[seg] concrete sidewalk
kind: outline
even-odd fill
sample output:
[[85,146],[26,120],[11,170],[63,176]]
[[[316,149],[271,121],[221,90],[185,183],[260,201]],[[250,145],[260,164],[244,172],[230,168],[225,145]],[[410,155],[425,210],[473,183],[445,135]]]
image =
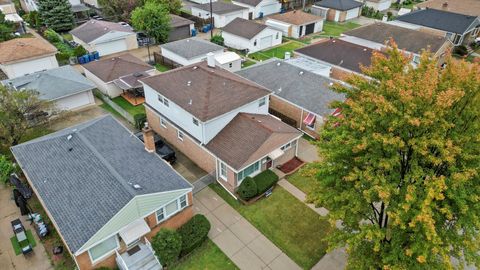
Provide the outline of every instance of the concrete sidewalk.
[[194,212],[205,215],[212,225],[209,236],[224,253],[241,269],[255,270],[256,269],[288,270],[301,269],[300,267],[253,226],[211,189],[207,187],[201,191],[194,195]]

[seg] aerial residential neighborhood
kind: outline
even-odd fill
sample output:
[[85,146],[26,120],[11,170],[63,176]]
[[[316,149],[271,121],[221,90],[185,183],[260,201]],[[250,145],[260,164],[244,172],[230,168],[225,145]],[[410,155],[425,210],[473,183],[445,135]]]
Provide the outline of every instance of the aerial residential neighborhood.
[[174,270],[419,269],[480,269],[480,138],[480,2],[476,0],[29,0],[0,0],[0,247],[0,270],[151,270],[170,269]]

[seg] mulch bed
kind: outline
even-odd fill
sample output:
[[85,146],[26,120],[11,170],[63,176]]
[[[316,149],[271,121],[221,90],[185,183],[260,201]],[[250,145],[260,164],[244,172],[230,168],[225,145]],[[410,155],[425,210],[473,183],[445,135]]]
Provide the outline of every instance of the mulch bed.
[[295,171],[303,165],[304,163],[303,161],[296,157],[295,157],[290,160],[277,168],[281,171],[286,174],[289,174]]

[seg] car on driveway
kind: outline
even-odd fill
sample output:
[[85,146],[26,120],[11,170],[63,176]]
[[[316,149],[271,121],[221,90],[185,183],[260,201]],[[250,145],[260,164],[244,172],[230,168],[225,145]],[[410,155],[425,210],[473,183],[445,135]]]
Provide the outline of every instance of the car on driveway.
[[[154,137],[156,152],[161,158],[168,162],[172,165],[175,163],[176,159],[176,155],[174,150],[167,144],[166,144],[158,134],[155,134]],[[143,136],[143,132],[139,132],[134,135],[138,138],[143,142],[144,142]]]

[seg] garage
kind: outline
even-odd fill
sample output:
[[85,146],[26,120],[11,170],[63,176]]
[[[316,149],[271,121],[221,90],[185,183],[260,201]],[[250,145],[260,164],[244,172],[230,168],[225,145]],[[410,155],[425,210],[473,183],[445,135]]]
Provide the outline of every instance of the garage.
[[359,8],[355,8],[355,9],[348,10],[346,16],[345,20],[349,20],[355,18],[359,16],[359,12],[360,12]]
[[268,36],[261,38],[259,44],[259,45],[261,49],[268,48],[272,46],[272,36]]
[[55,100],[55,103],[58,108],[64,110],[73,110],[94,104],[94,100],[93,95],[91,90],[65,97]]
[[168,40],[169,42],[187,38],[190,37],[190,26],[188,25],[179,27],[175,28],[172,28],[169,34]]
[[265,5],[260,8],[260,12],[264,12],[263,13],[264,16],[280,12],[281,6],[279,3],[275,3],[273,4]]
[[314,33],[315,25],[315,23],[312,23],[307,25],[306,24],[305,35],[308,35]]
[[121,40],[117,40],[104,43],[100,43],[95,45],[96,50],[99,52],[100,56],[116,53],[124,51],[127,51],[127,45],[125,39],[119,39]]

